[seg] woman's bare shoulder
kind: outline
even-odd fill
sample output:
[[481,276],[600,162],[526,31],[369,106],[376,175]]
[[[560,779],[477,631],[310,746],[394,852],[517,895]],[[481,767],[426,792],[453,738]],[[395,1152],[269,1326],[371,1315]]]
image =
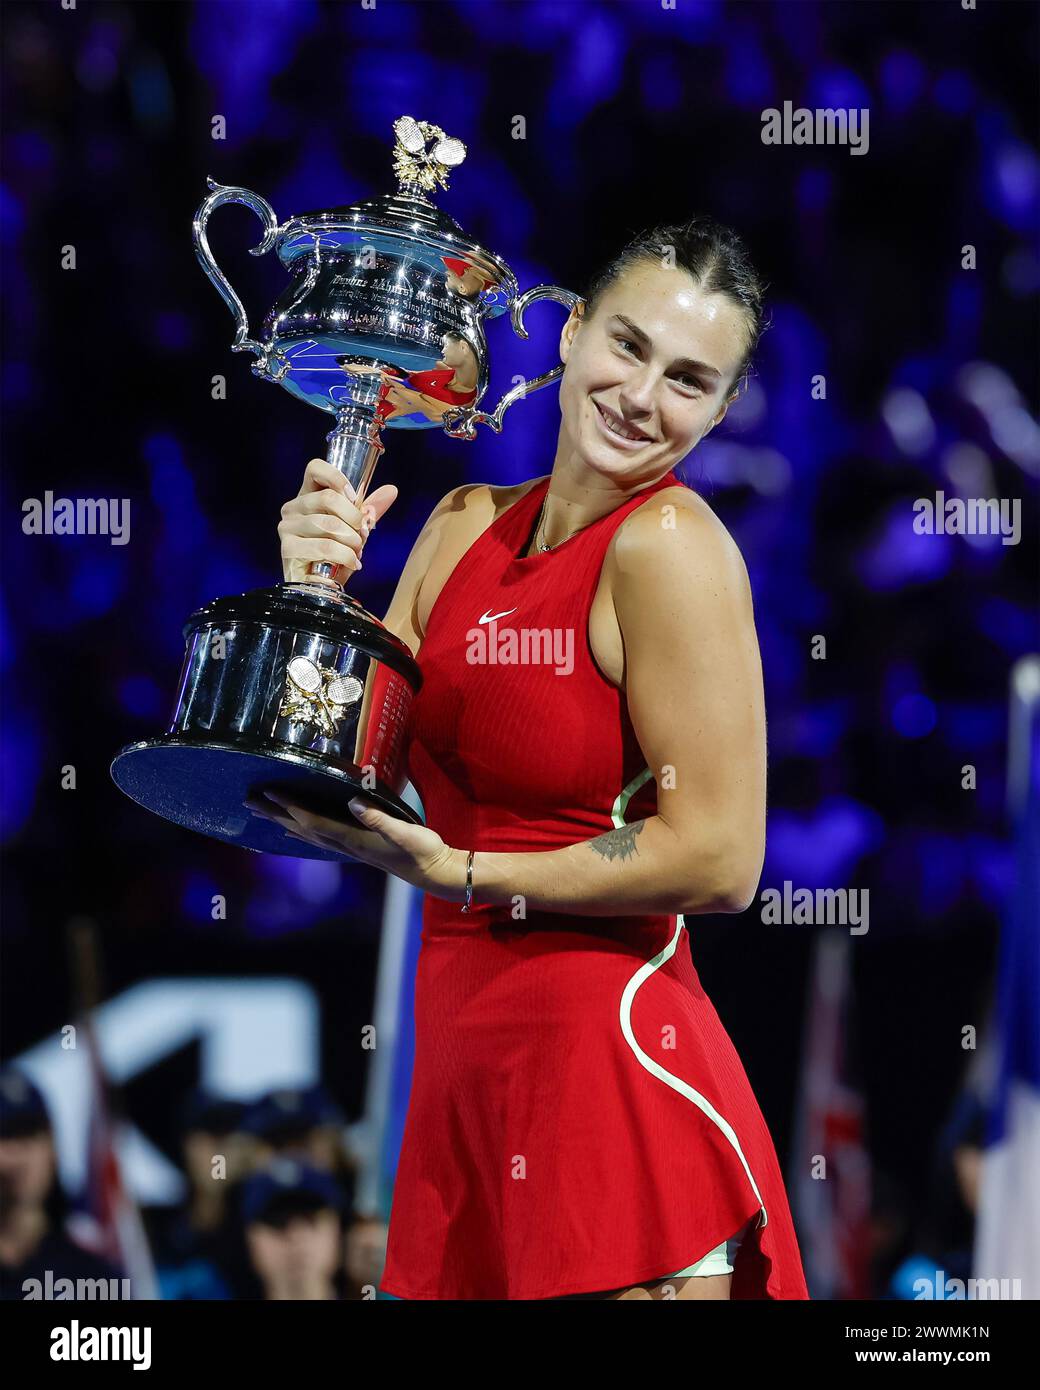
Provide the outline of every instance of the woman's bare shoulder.
[[[721,519],[704,498],[688,486],[680,484],[660,489],[628,515],[614,533],[608,552],[609,568],[612,572],[618,562],[638,560],[642,547],[656,545],[661,525],[665,525],[672,531],[679,529],[696,547],[704,557],[713,556],[723,565],[734,563],[743,569],[743,560],[737,543]],[[666,523],[661,518],[667,513],[671,513]]]
[[475,538],[505,511],[545,478],[535,478],[511,485],[500,485],[481,483],[463,484],[453,490],[445,499],[447,516],[453,532],[460,536]]
[[617,529],[615,537],[636,533],[659,520],[663,511],[674,511],[695,519],[698,525],[707,530],[729,535],[725,526],[706,500],[684,483],[661,488],[632,510]]

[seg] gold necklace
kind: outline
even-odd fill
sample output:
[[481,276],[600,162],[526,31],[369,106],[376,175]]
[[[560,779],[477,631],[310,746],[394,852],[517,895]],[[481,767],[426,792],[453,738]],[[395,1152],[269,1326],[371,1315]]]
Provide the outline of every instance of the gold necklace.
[[594,523],[588,523],[573,533],[553,545],[538,542],[543,526],[548,493],[546,492],[539,515],[539,521],[534,540],[535,547],[542,552],[550,551],[558,547],[582,532]]
[[543,552],[552,550],[554,546],[538,542],[544,522],[544,516],[546,503],[546,499],[543,498],[543,503],[539,515],[539,521],[535,536],[535,545],[537,549]]

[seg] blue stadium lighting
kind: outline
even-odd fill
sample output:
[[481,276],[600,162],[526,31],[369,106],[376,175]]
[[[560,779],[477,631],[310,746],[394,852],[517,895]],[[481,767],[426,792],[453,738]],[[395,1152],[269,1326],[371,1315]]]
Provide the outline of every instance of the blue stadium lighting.
[[69,588],[69,598],[78,617],[85,619],[107,613],[124,595],[127,579],[127,567],[120,553],[122,546],[114,549],[106,545],[106,550],[99,553],[97,548],[83,544],[83,538],[79,538],[81,547]]
[[121,679],[118,688],[118,698],[123,709],[135,718],[145,721],[153,721],[163,715],[169,702],[169,696],[150,675],[137,674]]
[[15,712],[9,702],[7,722],[0,728],[0,767],[2,774],[3,795],[0,799],[0,835],[5,841],[21,831],[32,815],[39,781],[42,771],[43,748],[37,723],[31,712],[25,709]]
[[214,918],[214,897],[222,893],[216,881],[200,873],[189,871],[184,877],[181,895],[181,908],[186,918],[191,921],[210,924],[216,929],[222,929],[225,924],[220,918]]
[[893,116],[905,117],[910,110],[919,104],[925,94],[927,80],[925,66],[917,55],[902,49],[888,53],[882,61],[880,70],[881,88],[887,109]]
[[937,714],[934,702],[924,694],[911,693],[902,696],[896,700],[891,712],[891,723],[896,732],[903,738],[916,739],[925,737],[935,729],[937,721]]
[[978,97],[976,85],[968,75],[958,70],[948,70],[939,75],[933,86],[933,95],[938,106],[949,114],[958,116],[967,114],[976,105]]
[[154,325],[155,338],[158,344],[173,351],[184,351],[191,346],[193,339],[193,325],[188,316],[180,311],[166,311],[157,315]]

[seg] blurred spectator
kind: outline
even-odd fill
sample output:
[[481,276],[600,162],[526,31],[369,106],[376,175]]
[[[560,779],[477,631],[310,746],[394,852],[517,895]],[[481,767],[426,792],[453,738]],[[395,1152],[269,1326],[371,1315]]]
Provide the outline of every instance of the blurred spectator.
[[242,1130],[243,1104],[196,1089],[190,1093],[182,1109],[182,1154],[191,1192],[183,1205],[170,1212],[150,1210],[147,1217],[162,1297],[169,1299],[223,1299],[235,1297],[242,1284],[245,1257],[229,1192],[252,1168],[253,1142]]
[[122,1279],[125,1271],[88,1251],[71,1239],[65,1228],[69,1205],[57,1179],[51,1119],[40,1091],[22,1074],[10,1068],[0,1075],[0,1297],[11,1301],[33,1295],[24,1285],[31,1279],[41,1284],[40,1298],[60,1279]]
[[372,1218],[356,1218],[348,1229],[345,1238],[346,1297],[350,1299],[366,1297],[371,1297],[378,1286],[385,1266],[388,1235],[388,1226],[386,1222]]
[[[320,1084],[299,1090],[283,1089],[264,1096],[248,1111],[243,1128],[256,1139],[256,1165],[265,1167],[276,1157],[292,1158],[334,1176],[343,1194],[348,1211],[356,1189],[356,1162],[345,1139],[345,1117],[324,1086]],[[357,1218],[350,1223],[344,1236],[345,1297],[360,1298],[377,1287],[386,1260],[387,1222],[377,1219]]]
[[345,1204],[344,1193],[330,1174],[308,1164],[278,1157],[265,1169],[249,1178],[242,1188],[242,1218],[251,1265],[261,1289],[259,1297],[266,1300],[325,1300],[342,1298],[344,1289],[342,1220]]
[[254,1167],[266,1166],[275,1156],[295,1158],[333,1175],[351,1199],[355,1184],[355,1164],[345,1142],[345,1117],[324,1086],[317,1084],[304,1089],[281,1089],[267,1094],[248,1109],[243,1122],[244,1131],[255,1139]]

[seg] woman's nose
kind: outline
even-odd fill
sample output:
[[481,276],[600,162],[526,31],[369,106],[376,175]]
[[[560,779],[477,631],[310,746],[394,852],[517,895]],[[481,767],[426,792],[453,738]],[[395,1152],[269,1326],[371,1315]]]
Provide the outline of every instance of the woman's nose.
[[638,412],[649,413],[653,406],[654,392],[656,384],[655,375],[652,369],[648,367],[631,376],[623,383],[619,392],[619,402],[623,408],[630,412]]

